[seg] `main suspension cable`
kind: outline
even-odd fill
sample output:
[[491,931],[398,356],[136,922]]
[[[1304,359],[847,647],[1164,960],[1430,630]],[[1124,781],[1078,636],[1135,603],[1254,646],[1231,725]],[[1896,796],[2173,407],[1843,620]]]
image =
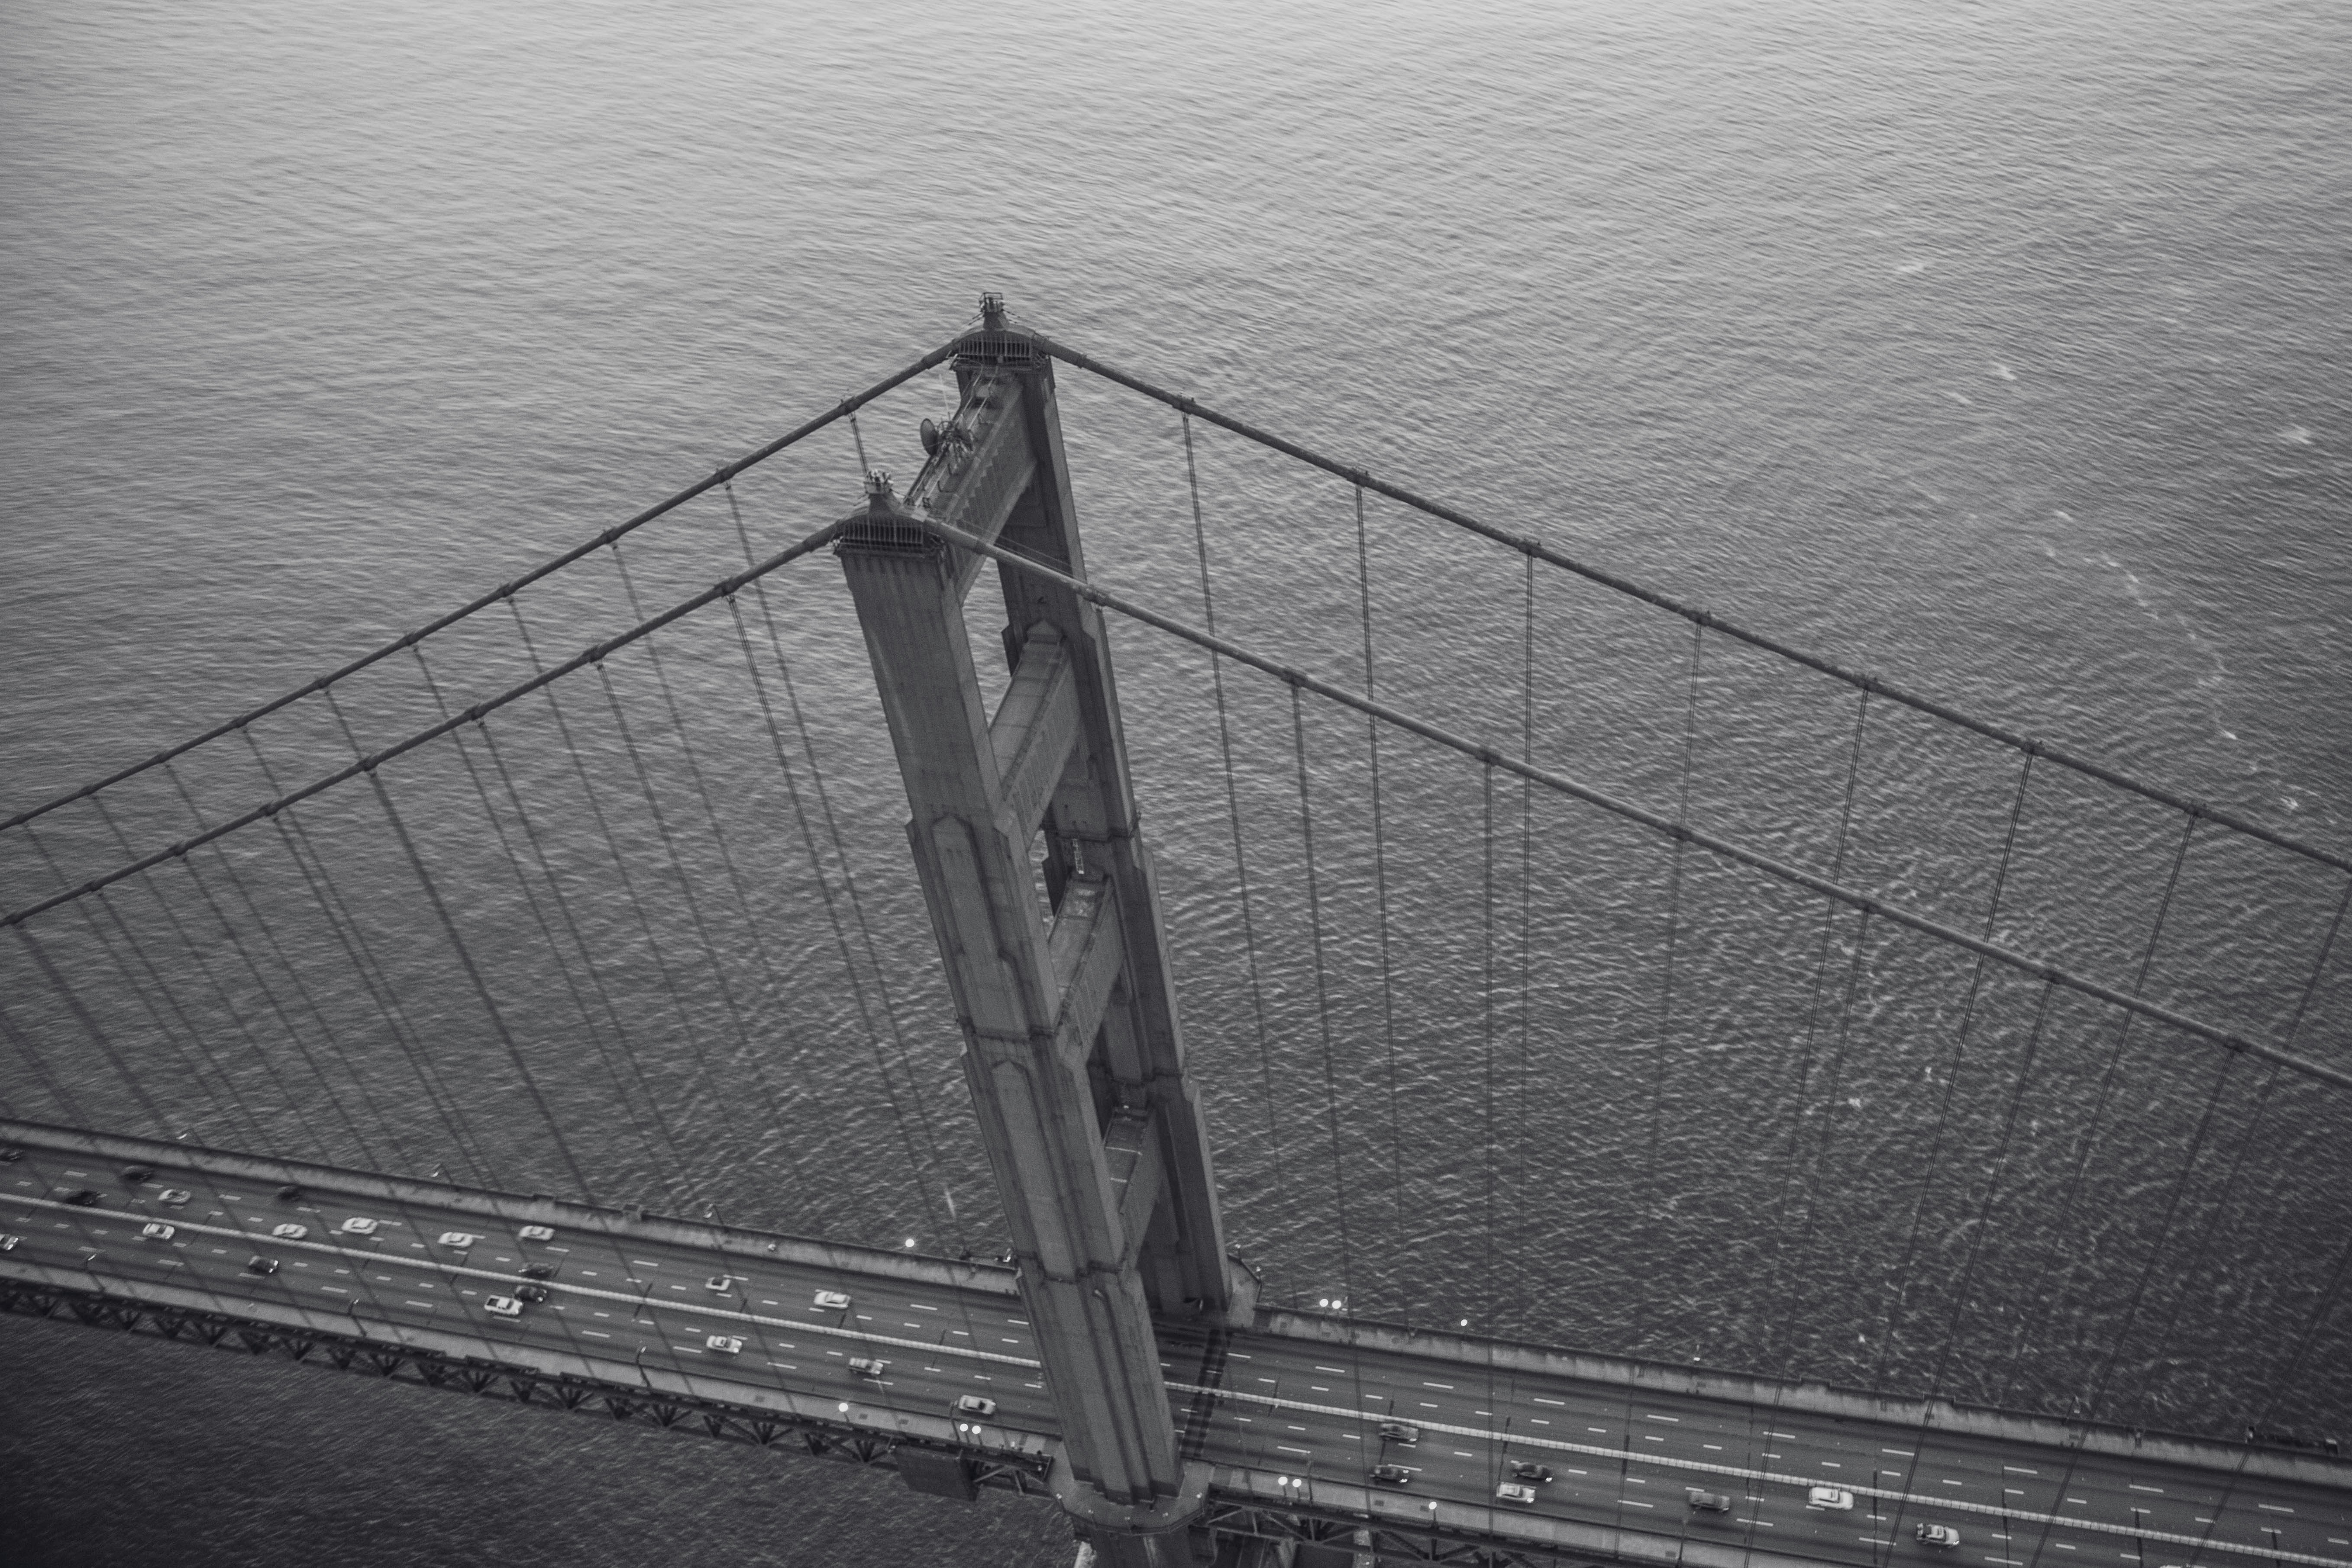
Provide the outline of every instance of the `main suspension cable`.
[[1668,817],[1427,721],[1190,625],[958,528],[927,517],[921,525],[950,543],[1027,572],[1088,601],[1391,724],[1465,756],[1527,777],[1542,786],[1672,837],[1680,837],[1727,859],[1963,949],[2231,1050],[2249,1053],[2339,1089],[2352,1090],[2352,1073],[2304,1058],[1964,931]]
[[2352,859],[2308,845],[1910,692],[1844,668],[1552,549],[1536,536],[1515,533],[1342,463],[1157,385],[1039,333],[1031,333],[1035,347],[1050,356],[1327,472],[1551,565],[1853,687],[1951,723],[2014,750],[2040,755],[2063,767],[2161,804],[2197,815],[2302,858],[2351,872]]
[[202,746],[340,681],[495,605],[732,479],[952,357],[956,347],[952,341],[759,448],[574,547],[511,579],[451,612],[296,689],[247,710],[198,735],[115,773],[0,821],[2,833],[79,799],[85,798]]
[[0,928],[20,924],[26,920],[187,853],[329,790],[509,704],[655,632],[833,541],[841,525],[827,525],[747,571],[730,576],[652,618],[587,648],[562,664],[541,670],[508,689],[296,790],[67,891],[0,917]]

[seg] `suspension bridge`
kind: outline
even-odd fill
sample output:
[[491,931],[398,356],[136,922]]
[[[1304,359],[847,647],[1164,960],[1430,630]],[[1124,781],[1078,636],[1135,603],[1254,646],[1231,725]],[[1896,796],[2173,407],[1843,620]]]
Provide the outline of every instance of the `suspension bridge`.
[[[322,677],[0,823],[6,914],[0,1287],[8,1306],[893,1469],[919,1492],[1035,1494],[1106,1563],[1989,1564],[2352,1563],[2352,1475],[2336,1447],[2352,1396],[2348,860],[2245,817],[1830,661],[1183,396],[1014,322],[995,299],[951,342],[702,480]],[[935,398],[906,493],[868,462],[858,413],[908,394]],[[846,426],[865,487],[846,515],[817,433]],[[1117,517],[1125,582],[1087,566],[1080,514]],[[1057,366],[1101,395],[1066,433]]]

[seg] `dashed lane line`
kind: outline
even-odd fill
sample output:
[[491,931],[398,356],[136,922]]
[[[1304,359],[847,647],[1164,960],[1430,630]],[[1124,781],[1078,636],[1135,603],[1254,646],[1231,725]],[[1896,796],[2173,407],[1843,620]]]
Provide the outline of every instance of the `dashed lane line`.
[[[2352,1568],[2352,1561],[2253,1545],[1984,1504],[1845,1482],[1845,1489],[1858,1495],[1954,1511],[2145,1541],[2155,1541],[2322,1568]],[[1627,1464],[1634,1463],[1802,1489],[1820,1484],[1819,1479],[1670,1457],[1664,1454],[1582,1444],[1518,1433],[1508,1434],[1423,1419],[1416,1423],[1426,1431],[1496,1443],[1586,1455]],[[1301,1411],[1364,1422],[1379,1420],[1377,1414],[1255,1394],[1232,1388],[1213,1388],[1171,1381],[1167,1386],[1181,1393],[1243,1402],[1257,1406]]]

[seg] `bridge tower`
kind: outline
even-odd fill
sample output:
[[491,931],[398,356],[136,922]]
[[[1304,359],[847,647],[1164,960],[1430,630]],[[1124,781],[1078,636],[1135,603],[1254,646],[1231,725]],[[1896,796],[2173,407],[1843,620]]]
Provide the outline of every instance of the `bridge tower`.
[[1180,1455],[1152,1325],[1153,1315],[1247,1321],[1247,1277],[1226,1258],[1210,1153],[1185,1057],[1150,854],[1140,835],[1100,611],[1075,595],[1010,569],[1000,571],[1012,682],[993,715],[987,712],[967,634],[963,602],[987,561],[945,543],[919,521],[927,515],[1083,578],[1084,567],[1049,360],[988,296],[982,325],[956,345],[960,406],[943,428],[925,421],[926,464],[902,502],[879,474],[836,545],[862,626],[912,812],[908,835],[963,1033],[965,1075],[1013,1239],[1023,1297],[1065,1436],[1055,1490],[1108,1568],[1190,1564],[1189,1522],[1205,1495],[1207,1467]]

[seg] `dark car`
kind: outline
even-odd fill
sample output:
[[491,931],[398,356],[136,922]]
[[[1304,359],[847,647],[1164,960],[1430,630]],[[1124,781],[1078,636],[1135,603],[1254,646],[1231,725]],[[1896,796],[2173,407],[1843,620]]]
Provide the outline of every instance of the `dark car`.
[[121,1179],[125,1185],[136,1186],[149,1181],[154,1174],[153,1167],[143,1164],[134,1164],[122,1169]]
[[81,1188],[67,1194],[63,1201],[68,1204],[79,1206],[97,1206],[101,1201],[100,1194],[92,1189]]
[[524,1268],[520,1272],[524,1278],[533,1279],[551,1279],[555,1273],[554,1266],[534,1263]]
[[1689,1506],[1695,1510],[1708,1511],[1730,1511],[1733,1500],[1727,1495],[1693,1488],[1687,1489]]
[[551,1293],[547,1287],[533,1282],[516,1285],[512,1293],[516,1299],[528,1303],[536,1304],[543,1303],[549,1300]]
[[245,1267],[245,1271],[257,1275],[271,1275],[278,1270],[278,1260],[270,1258],[257,1256],[252,1258]]
[[1548,1483],[1553,1479],[1553,1472],[1548,1468],[1532,1462],[1514,1460],[1510,1462],[1509,1468],[1514,1479],[1521,1482],[1538,1483]]
[[1419,1429],[1407,1424],[1391,1421],[1385,1421],[1379,1424],[1378,1434],[1381,1440],[1404,1445],[1417,1444],[1420,1438]]
[[1373,1467],[1368,1473],[1370,1479],[1376,1485],[1398,1488],[1407,1487],[1412,1481],[1412,1472],[1407,1467],[1392,1464],[1383,1464]]
[[0,1163],[14,1163],[23,1159],[22,1151],[14,1147],[0,1148]]
[[277,1192],[277,1197],[282,1201],[299,1201],[303,1195],[303,1189],[296,1184],[289,1184],[280,1186]]

